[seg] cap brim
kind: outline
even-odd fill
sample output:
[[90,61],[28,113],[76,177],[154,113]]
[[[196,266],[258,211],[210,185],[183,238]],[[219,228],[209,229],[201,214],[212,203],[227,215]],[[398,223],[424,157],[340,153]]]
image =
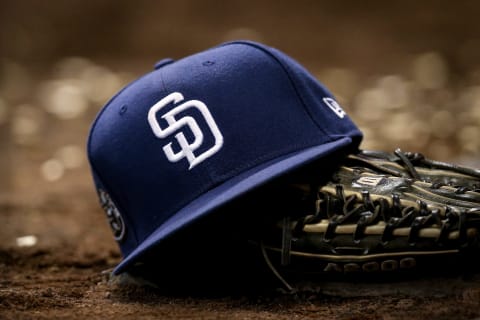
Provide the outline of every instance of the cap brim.
[[261,165],[253,168],[227,181],[202,195],[180,210],[160,226],[133,251],[114,269],[113,273],[116,274],[123,272],[134,263],[145,253],[160,242],[178,231],[221,206],[247,192],[269,181],[303,165],[323,157],[343,147],[349,146],[353,140],[349,137],[344,137],[338,140],[279,157]]

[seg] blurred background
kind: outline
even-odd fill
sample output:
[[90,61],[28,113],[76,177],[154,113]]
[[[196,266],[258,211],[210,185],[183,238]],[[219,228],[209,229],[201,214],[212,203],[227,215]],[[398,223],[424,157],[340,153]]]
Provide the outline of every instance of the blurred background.
[[88,200],[95,199],[85,152],[85,145],[90,125],[102,105],[126,83],[151,70],[156,61],[166,57],[177,59],[231,39],[247,39],[259,41],[278,48],[298,60],[332,91],[353,119],[365,133],[364,147],[392,151],[398,146],[406,151],[420,151],[432,158],[472,165],[480,164],[480,30],[478,22],[480,1],[317,1],[235,0],[115,1],[111,0],[81,1],[0,0],[0,196],[29,201],[48,193],[78,197],[79,190],[87,190]]

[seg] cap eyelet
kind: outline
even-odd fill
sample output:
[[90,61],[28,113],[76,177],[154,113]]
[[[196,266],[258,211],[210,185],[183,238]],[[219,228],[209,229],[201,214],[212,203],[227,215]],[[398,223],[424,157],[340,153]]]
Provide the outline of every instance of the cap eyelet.
[[122,105],[119,110],[119,114],[121,115],[125,114],[128,108],[128,106],[126,105]]

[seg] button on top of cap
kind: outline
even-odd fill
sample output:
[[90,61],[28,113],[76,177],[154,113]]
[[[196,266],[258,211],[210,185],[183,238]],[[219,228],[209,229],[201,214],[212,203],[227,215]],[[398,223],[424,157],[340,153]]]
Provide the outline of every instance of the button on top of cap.
[[170,58],[166,58],[161,60],[156,63],[155,62],[154,69],[156,70],[166,65],[174,62],[174,60]]

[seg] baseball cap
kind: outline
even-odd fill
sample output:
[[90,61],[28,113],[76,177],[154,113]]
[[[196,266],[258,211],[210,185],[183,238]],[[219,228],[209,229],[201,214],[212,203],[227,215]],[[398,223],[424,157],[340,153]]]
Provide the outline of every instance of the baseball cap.
[[128,270],[162,242],[199,219],[204,219],[216,209],[266,183],[295,169],[343,149],[358,147],[363,135],[328,90],[297,62],[279,50],[256,42],[234,40],[178,60],[166,59],[157,63],[154,70],[129,84],[113,97],[99,113],[91,128],[88,144],[88,155],[95,184],[101,202],[124,258],[114,270],[115,274]]

